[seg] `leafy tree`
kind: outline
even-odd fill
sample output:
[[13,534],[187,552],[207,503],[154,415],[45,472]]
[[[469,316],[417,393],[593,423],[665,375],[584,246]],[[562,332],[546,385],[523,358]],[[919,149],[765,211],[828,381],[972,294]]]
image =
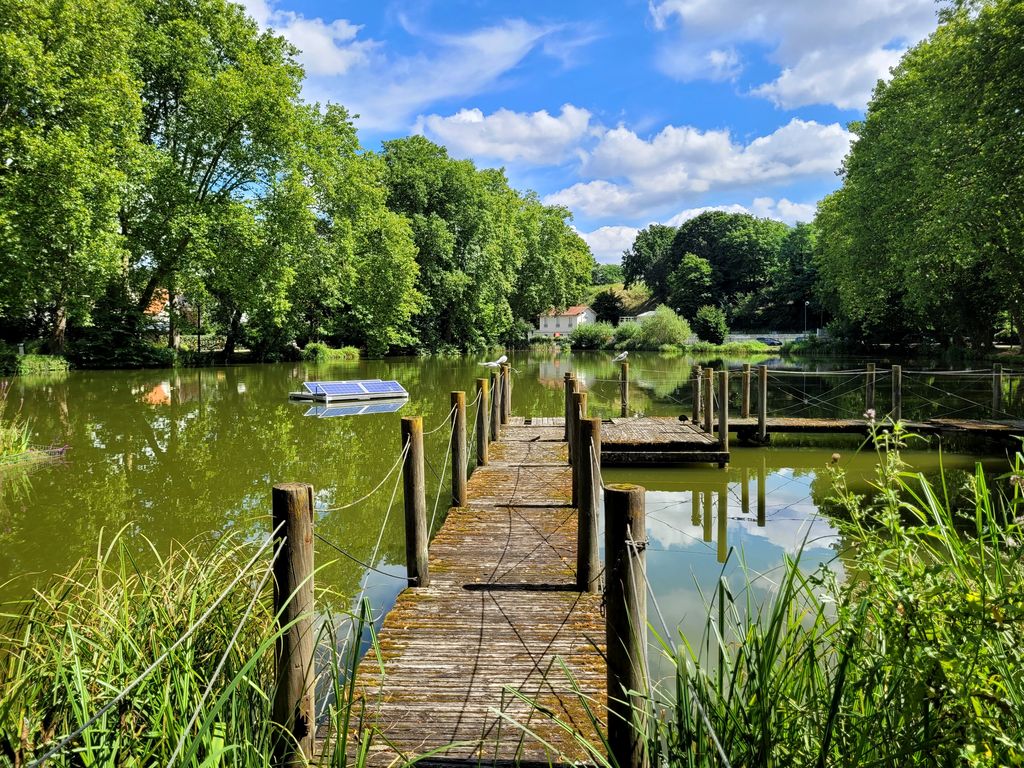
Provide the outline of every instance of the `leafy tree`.
[[670,251],[677,228],[658,224],[652,224],[638,233],[631,247],[623,253],[622,266],[626,286],[628,287],[642,281],[648,285],[659,299],[665,299],[665,279],[671,270]]
[[604,321],[614,323],[618,322],[619,317],[623,314],[624,308],[624,304],[622,299],[617,292],[611,289],[607,289],[598,293],[591,303],[591,307],[594,311],[599,321]]
[[693,329],[700,340],[719,345],[724,343],[729,331],[725,312],[721,309],[712,305],[706,305],[699,308],[693,323]]
[[706,259],[691,253],[685,253],[679,263],[668,277],[669,301],[674,308],[685,317],[692,319],[696,315],[698,308],[712,300],[712,266]]
[[691,334],[691,329],[686,320],[680,317],[668,306],[661,305],[656,308],[654,314],[643,319],[640,323],[640,332],[635,342],[637,348],[642,349],[657,350],[665,346],[681,346],[687,343]]
[[569,338],[572,349],[599,349],[608,345],[613,337],[615,329],[608,323],[604,322],[582,323],[574,329]]
[[591,281],[593,285],[606,285],[624,282],[624,276],[623,267],[619,264],[605,264],[599,263],[594,265]]

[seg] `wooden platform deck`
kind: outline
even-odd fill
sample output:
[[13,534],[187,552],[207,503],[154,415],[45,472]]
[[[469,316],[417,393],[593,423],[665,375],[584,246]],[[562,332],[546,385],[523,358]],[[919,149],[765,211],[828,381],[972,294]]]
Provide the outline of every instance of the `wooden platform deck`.
[[[1024,420],[992,420],[946,419],[937,418],[928,420],[903,422],[908,430],[917,434],[949,437],[962,436],[1001,439],[1024,435]],[[767,433],[818,434],[869,434],[869,425],[865,419],[798,418],[793,417],[769,417],[766,421]],[[741,439],[754,434],[757,428],[757,418],[729,418],[730,431],[736,432]]]
[[430,546],[430,587],[403,590],[380,631],[380,660],[371,651],[358,668],[357,689],[366,707],[366,724],[379,732],[372,740],[370,765],[385,765],[436,749],[434,761],[485,765],[519,763],[562,764],[587,758],[579,744],[553,721],[553,716],[573,725],[594,744],[599,744],[582,702],[561,665],[565,664],[599,716],[605,709],[604,621],[598,595],[575,592],[577,510],[571,506],[570,472],[561,426],[542,422],[528,427],[520,421],[502,429],[501,440],[490,445],[490,465],[475,470],[468,484],[468,506],[450,509],[445,522]]

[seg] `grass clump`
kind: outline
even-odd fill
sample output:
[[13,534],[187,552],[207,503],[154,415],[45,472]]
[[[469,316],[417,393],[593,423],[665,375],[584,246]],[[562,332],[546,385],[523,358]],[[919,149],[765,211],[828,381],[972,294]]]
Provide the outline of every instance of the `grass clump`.
[[968,489],[975,509],[967,522],[952,509],[944,479],[937,486],[909,470],[899,458],[902,432],[878,434],[879,460],[873,501],[846,491],[842,476],[837,477],[838,502],[850,517],[840,524],[844,541],[853,545],[855,569],[841,585],[826,567],[807,575],[796,558],[788,558],[764,601],[755,600],[753,579],[738,590],[724,579],[709,606],[703,639],[665,647],[675,664],[674,691],[659,702],[649,744],[656,761],[692,766],[743,765],[847,766],[1020,765],[1024,760],[1024,573],[1021,514],[1024,461],[1019,453],[1007,484],[999,491],[990,488],[980,466]]
[[346,346],[339,348],[333,348],[326,344],[321,342],[310,342],[302,351],[301,357],[304,361],[313,362],[342,361],[351,361],[358,360],[360,356],[360,352],[358,348],[350,346]]

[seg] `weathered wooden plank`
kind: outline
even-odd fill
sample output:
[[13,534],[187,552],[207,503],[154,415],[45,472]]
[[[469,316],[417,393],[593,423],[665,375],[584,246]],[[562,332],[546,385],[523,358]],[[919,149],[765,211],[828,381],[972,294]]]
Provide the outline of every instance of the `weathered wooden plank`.
[[490,446],[489,457],[489,463],[494,466],[517,466],[546,465],[565,466],[568,458],[567,446],[561,442],[535,441],[537,442],[499,442]]

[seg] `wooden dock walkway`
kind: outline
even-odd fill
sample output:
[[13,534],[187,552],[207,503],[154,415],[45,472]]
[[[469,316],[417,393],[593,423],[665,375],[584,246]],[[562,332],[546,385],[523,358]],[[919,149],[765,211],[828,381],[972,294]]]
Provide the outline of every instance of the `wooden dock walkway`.
[[[601,743],[581,700],[560,664],[565,664],[598,717],[604,717],[606,703],[605,628],[600,595],[576,591],[577,509],[571,505],[571,477],[561,419],[513,420],[501,430],[501,439],[491,444],[488,465],[475,469],[468,483],[468,504],[451,508],[429,551],[430,586],[403,590],[379,632],[380,659],[370,650],[357,671],[356,689],[366,707],[364,724],[378,732],[371,741],[371,765],[385,765],[436,749],[434,762],[481,764],[533,763],[546,765],[586,760],[585,750],[552,717],[568,723],[596,745]],[[528,729],[548,743],[549,747],[523,729]]]

